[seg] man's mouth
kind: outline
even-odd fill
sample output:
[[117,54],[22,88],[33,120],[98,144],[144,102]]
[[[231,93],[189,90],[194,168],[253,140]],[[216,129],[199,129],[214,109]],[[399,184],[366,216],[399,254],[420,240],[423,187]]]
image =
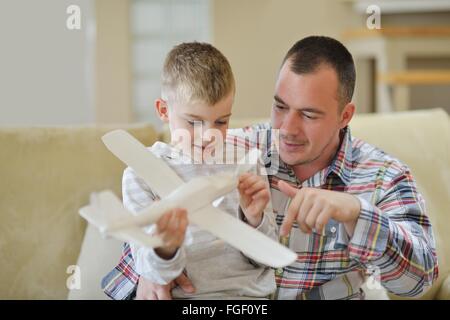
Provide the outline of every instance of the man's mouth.
[[284,148],[290,151],[292,151],[300,149],[306,146],[308,144],[305,142],[298,142],[281,139],[282,145],[283,143]]

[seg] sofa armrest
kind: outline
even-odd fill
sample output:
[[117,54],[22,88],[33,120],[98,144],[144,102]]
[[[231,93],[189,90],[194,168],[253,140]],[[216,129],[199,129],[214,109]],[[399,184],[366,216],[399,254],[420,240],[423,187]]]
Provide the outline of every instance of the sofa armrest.
[[441,285],[437,294],[436,297],[437,300],[450,300],[450,274],[447,274],[446,278],[444,280]]

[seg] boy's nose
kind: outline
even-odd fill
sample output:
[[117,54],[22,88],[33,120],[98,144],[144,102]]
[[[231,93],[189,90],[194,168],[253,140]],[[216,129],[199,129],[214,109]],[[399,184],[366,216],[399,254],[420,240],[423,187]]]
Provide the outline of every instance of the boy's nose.
[[212,139],[207,139],[209,138],[205,137],[202,142],[202,147],[204,148],[208,145],[210,144]]

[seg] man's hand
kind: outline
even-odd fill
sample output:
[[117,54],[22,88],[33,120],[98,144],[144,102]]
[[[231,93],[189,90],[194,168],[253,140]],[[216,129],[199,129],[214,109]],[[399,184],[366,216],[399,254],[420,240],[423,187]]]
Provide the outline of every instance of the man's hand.
[[281,192],[292,198],[287,214],[280,229],[280,234],[284,236],[288,235],[292,226],[294,221],[297,221],[300,229],[306,233],[311,233],[313,228],[318,233],[322,233],[323,229],[330,219],[343,223],[348,234],[352,237],[361,208],[360,201],[354,196],[346,193],[313,188],[308,188],[296,189],[283,181],[279,181],[278,186]]
[[240,194],[240,205],[243,212],[248,222],[251,226],[256,227],[262,222],[263,212],[268,203],[270,199],[270,192],[266,183],[263,178],[254,174],[250,173],[243,173],[239,178],[238,190]]
[[171,289],[179,285],[183,291],[187,293],[194,293],[195,289],[189,279],[185,274],[181,274],[181,275],[169,284],[165,285],[161,285],[155,284],[149,280],[142,277],[139,278],[136,296],[136,300],[172,300]]

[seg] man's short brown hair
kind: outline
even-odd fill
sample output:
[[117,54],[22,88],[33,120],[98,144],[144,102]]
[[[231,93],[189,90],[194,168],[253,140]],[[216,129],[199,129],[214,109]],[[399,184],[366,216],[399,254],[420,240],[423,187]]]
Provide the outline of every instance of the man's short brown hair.
[[217,49],[208,43],[192,42],[179,44],[172,49],[166,57],[162,73],[161,90],[162,98],[167,101],[173,100],[184,103],[194,101],[200,101],[205,102],[210,105],[214,105],[235,90],[235,86],[234,77],[229,63],[225,56]]
[[297,74],[303,74],[314,73],[320,66],[327,65],[333,68],[336,72],[339,83],[339,90],[337,98],[339,98],[340,112],[345,105],[351,102],[355,86],[356,75],[354,62],[352,56],[345,46],[337,40],[326,36],[310,36],[298,41],[287,53],[283,60],[283,65],[286,61],[290,62],[290,70]]

